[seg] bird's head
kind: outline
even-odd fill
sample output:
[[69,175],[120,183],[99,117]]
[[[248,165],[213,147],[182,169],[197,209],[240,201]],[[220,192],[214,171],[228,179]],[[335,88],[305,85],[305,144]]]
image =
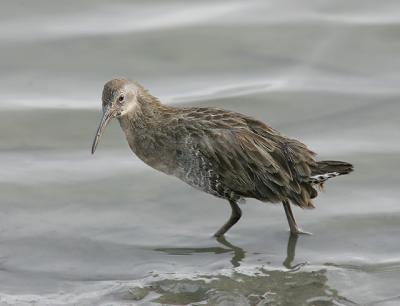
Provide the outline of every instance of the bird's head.
[[138,97],[143,88],[136,82],[124,79],[114,79],[105,83],[102,95],[102,104],[103,114],[92,145],[92,155],[95,151],[100,138],[111,119],[116,118],[120,118],[129,114],[133,114],[139,106]]

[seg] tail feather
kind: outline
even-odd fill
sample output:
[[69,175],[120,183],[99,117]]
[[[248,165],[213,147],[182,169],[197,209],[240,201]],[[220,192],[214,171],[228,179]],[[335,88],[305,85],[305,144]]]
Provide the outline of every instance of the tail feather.
[[353,171],[353,165],[349,163],[345,162],[337,161],[319,161],[314,169],[312,169],[312,174],[310,177],[310,181],[312,184],[321,185],[321,188],[324,182],[330,178],[338,176],[347,174]]

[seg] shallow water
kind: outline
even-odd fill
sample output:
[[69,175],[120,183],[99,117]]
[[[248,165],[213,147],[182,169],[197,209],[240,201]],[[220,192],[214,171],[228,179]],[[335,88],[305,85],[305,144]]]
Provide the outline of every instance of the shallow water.
[[[0,305],[183,305],[400,305],[400,197],[398,168],[400,164],[399,40],[400,8],[398,1],[310,1],[306,4],[295,1],[223,1],[159,2],[56,1],[2,1],[0,16]],[[317,209],[309,211],[294,210],[298,221],[312,236],[290,237],[283,208],[250,200],[243,206],[244,217],[222,241],[210,237],[229,215],[228,203],[191,189],[179,181],[148,168],[132,155],[117,124],[111,124],[94,156],[90,156],[90,147],[100,115],[100,96],[103,83],[116,75],[137,79],[167,103],[217,106],[253,115],[285,133],[304,141],[324,159],[346,160],[355,164],[356,172],[328,183],[325,191],[315,202]]]

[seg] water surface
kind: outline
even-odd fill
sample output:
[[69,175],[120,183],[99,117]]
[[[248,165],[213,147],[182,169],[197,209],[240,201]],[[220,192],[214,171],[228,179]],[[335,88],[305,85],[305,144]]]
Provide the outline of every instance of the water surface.
[[[3,1],[0,16],[0,170],[0,305],[295,305],[400,305],[400,216],[399,199],[400,75],[399,42],[400,6],[397,1],[313,1],[301,4],[296,1],[156,1],[55,1]],[[222,241],[213,239],[212,234],[229,216],[229,206],[225,202],[194,190],[179,181],[148,168],[131,153],[117,123],[111,124],[94,156],[90,156],[90,147],[100,115],[100,96],[104,81],[117,76],[125,76],[138,80],[166,103],[223,107],[251,115],[267,122],[284,133],[304,141],[324,159],[338,159],[354,163],[356,170],[353,174],[333,180],[315,202],[317,209],[310,211],[293,210],[301,226],[315,235],[296,238],[290,237],[283,208],[250,200],[243,206],[243,218]]]

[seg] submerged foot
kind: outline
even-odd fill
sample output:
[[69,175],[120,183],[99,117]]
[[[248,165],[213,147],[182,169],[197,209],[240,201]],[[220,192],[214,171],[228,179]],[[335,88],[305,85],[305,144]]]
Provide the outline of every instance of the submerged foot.
[[224,238],[224,233],[221,233],[217,232],[212,236],[218,240],[219,239]]

